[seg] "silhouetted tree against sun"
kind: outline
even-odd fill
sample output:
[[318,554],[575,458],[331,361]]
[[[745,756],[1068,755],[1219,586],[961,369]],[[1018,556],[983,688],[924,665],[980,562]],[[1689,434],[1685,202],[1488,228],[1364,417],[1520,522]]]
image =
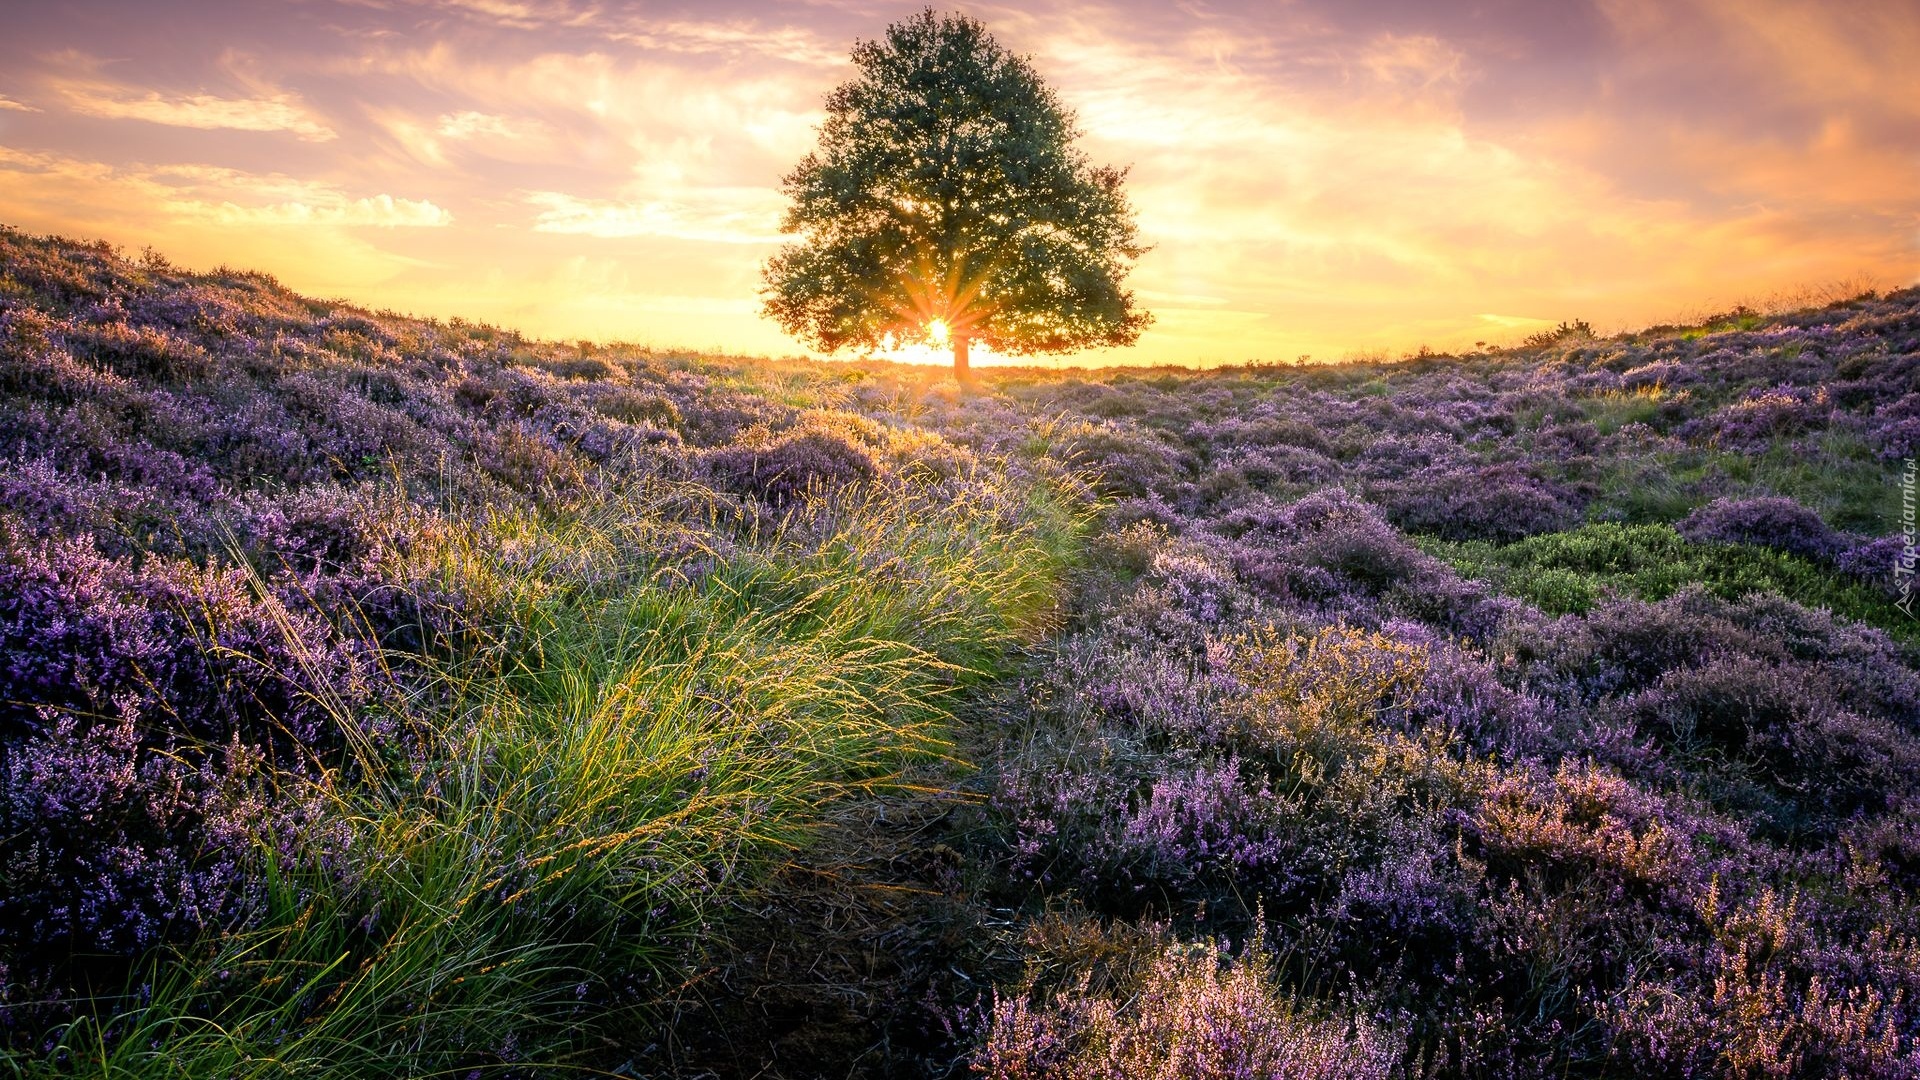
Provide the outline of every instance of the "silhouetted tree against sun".
[[1125,169],[1092,166],[1072,144],[1079,134],[1075,120],[1026,59],[1007,52],[975,19],[927,10],[887,29],[883,40],[857,42],[851,56],[858,75],[829,94],[818,146],[782,182],[790,201],[782,231],[801,235],[765,266],[764,310],[785,330],[823,351],[916,342],[951,344],[957,379],[969,382],[968,349],[973,341],[1006,355],[1058,353],[1096,345],[1131,345],[1151,320],[1121,283],[1130,263],[1144,253],[1123,188]]

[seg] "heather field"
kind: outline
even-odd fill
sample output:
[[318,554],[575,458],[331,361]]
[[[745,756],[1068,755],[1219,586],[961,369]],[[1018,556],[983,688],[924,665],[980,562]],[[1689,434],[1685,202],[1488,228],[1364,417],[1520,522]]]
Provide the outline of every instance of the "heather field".
[[941,370],[868,362],[774,361],[528,338],[484,325],[415,319],[297,295],[258,272],[188,273],[158,255],[0,230],[0,1055],[12,1077],[1301,1077],[1920,1077],[1920,625],[1909,612],[1912,458],[1920,449],[1920,290],[1716,316],[1599,339],[1578,322],[1475,355],[1207,370],[988,368],[965,394]]

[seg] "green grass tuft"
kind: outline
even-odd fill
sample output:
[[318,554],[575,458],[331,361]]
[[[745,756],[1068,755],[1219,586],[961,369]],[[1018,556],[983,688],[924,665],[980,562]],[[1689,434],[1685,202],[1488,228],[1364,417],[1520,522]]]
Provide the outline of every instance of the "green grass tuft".
[[[886,786],[906,763],[951,755],[944,726],[961,691],[1005,669],[1011,649],[1048,629],[1084,521],[1047,490],[983,489],[950,503],[895,485],[809,508],[780,524],[725,526],[730,506],[704,489],[656,485],[555,513],[497,514],[483,530],[441,534],[417,554],[496,616],[487,633],[448,659],[407,717],[419,744],[408,756],[358,762],[365,779],[336,787],[332,817],[352,834],[334,864],[272,867],[257,929],[155,958],[127,1002],[110,1002],[66,1029],[58,1051],[33,1062],[11,1060],[16,1075],[116,1077],[443,1076],[618,1065],[618,1050],[657,1020],[651,1010],[694,965],[713,921],[806,837],[834,801]],[[705,552],[655,561],[635,554],[690,536],[707,538]]]

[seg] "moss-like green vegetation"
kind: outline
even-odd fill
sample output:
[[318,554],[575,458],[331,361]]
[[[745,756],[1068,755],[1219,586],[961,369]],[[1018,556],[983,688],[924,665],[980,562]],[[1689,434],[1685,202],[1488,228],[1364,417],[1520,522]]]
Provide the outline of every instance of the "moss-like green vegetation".
[[1771,593],[1884,629],[1901,640],[1920,645],[1920,628],[1884,592],[1844,578],[1810,560],[1749,544],[1690,543],[1669,525],[1600,523],[1500,545],[1484,541],[1452,541],[1423,537],[1416,542],[1426,551],[1448,562],[1464,576],[1487,581],[1506,594],[1526,600],[1549,614],[1584,614],[1610,594],[1657,602],[1695,584],[1721,599],[1733,600],[1757,593]]

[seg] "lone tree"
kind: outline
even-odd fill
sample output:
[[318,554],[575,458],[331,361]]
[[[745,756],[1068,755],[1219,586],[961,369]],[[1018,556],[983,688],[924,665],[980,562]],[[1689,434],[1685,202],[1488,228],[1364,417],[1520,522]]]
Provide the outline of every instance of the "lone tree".
[[1072,144],[1080,133],[1072,116],[1025,58],[1008,53],[976,19],[928,10],[887,28],[884,40],[857,42],[851,57],[859,73],[827,97],[819,144],[782,182],[791,203],[781,226],[801,239],[783,248],[765,267],[764,310],[788,332],[824,351],[910,342],[951,344],[956,378],[969,382],[968,349],[972,341],[1007,355],[1058,353],[1095,345],[1131,345],[1151,320],[1121,285],[1129,263],[1144,253],[1122,186],[1126,170],[1092,166]]

